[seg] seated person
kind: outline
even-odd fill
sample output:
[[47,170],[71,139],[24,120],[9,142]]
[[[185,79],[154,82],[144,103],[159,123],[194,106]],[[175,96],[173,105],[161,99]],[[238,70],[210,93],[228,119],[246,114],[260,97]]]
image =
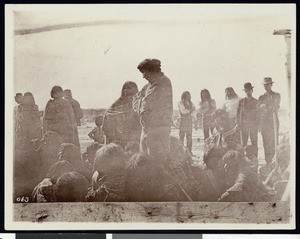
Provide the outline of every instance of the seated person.
[[91,166],[92,168],[94,161],[97,151],[104,145],[102,144],[97,143],[99,142],[95,142],[93,143],[87,147],[85,152],[82,155],[82,159],[86,164]]
[[237,130],[237,126],[232,127],[227,113],[226,111],[221,109],[218,109],[214,111],[212,115],[212,119],[214,120],[215,126],[212,136],[205,140],[205,148],[206,150],[212,147],[222,147],[227,149],[228,150],[242,150],[240,139],[239,131]]
[[65,160],[69,162],[75,169],[75,171],[81,174],[86,177],[87,181],[91,179],[92,170],[92,166],[85,162],[81,157],[80,149],[76,145],[69,143],[64,143],[62,144],[61,144],[59,152],[57,157],[57,161],[61,161]]
[[120,202],[125,201],[124,184],[124,177],[126,161],[126,156],[124,151],[122,147],[114,143],[109,144],[105,145],[97,151],[95,158],[93,167],[92,186],[89,190],[88,194],[86,197],[86,201],[95,201]]
[[202,194],[200,198],[201,201],[217,201],[218,197],[222,194],[226,187],[224,180],[225,176],[224,174],[224,170],[221,163],[223,155],[226,153],[226,149],[221,147],[214,147],[205,152],[204,157],[204,163],[206,164],[206,168],[203,173],[201,181],[203,181],[204,182],[202,188]]
[[256,202],[271,201],[271,195],[267,189],[259,178],[257,173],[252,169],[248,163],[244,160],[243,155],[236,151],[230,150],[223,156],[222,160],[222,164],[224,168],[225,174],[225,181],[227,186],[227,190],[223,193],[219,199],[219,201],[225,201]]
[[56,180],[58,181],[54,182],[50,178],[46,178],[37,185],[34,189],[32,193],[32,201],[40,203],[47,202],[77,202],[84,201],[87,191],[88,183],[85,177],[79,173],[75,172],[68,172],[63,174]]
[[253,171],[258,172],[258,158],[256,156],[256,147],[251,145],[248,145],[244,147],[244,153],[245,159],[250,165],[251,163],[251,167],[255,170]]

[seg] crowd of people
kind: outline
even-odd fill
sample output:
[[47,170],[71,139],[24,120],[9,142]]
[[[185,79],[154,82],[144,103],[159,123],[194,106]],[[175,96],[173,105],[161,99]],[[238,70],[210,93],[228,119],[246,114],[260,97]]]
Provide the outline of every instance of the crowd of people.
[[[272,201],[276,192],[272,186],[265,183],[269,175],[260,173],[258,162],[258,132],[262,134],[266,165],[270,170],[277,166],[276,152],[279,126],[278,113],[280,102],[280,94],[272,91],[273,80],[269,77],[263,78],[263,84],[266,91],[257,101],[252,95],[254,86],[250,83],[244,83],[245,98],[239,98],[232,87],[225,88],[225,101],[221,108],[218,108],[208,89],[201,90],[199,108],[192,103],[189,91],[183,91],[178,107],[180,115],[179,122],[179,137],[170,136],[173,120],[173,105],[172,84],[170,80],[161,70],[161,62],[156,59],[145,59],[137,67],[148,83],[139,91],[136,83],[129,81],[124,83],[120,97],[105,111],[104,115],[98,115],[95,119],[96,127],[87,135],[95,141],[87,147],[86,152],[81,153],[77,127],[81,125],[82,111],[79,104],[72,96],[71,89],[64,90],[59,86],[54,86],[50,92],[51,98],[48,102],[42,115],[40,113],[33,96],[30,92],[16,94],[15,99],[18,105],[14,108],[14,153],[14,198],[27,197],[30,202],[113,201],[238,201]],[[192,140],[193,127],[203,129],[204,141],[204,158],[205,168],[199,167],[193,163]]]
[[[258,100],[253,97],[253,87],[251,83],[244,83],[245,98],[241,98],[237,95],[232,87],[225,88],[225,100],[221,108],[217,109],[215,100],[211,98],[210,92],[206,89],[202,90],[200,94],[201,100],[199,104],[199,110],[195,112],[195,107],[191,100],[191,94],[187,91],[183,92],[181,99],[178,105],[180,116],[179,120],[180,138],[183,143],[185,134],[187,147],[191,152],[192,144],[192,136],[193,124],[195,129],[199,127],[203,128],[204,140],[206,140],[214,135],[220,135],[220,131],[231,130],[230,134],[235,133],[234,141],[237,146],[232,147],[237,150],[237,147],[246,147],[250,138],[251,144],[256,152],[255,155],[258,156],[258,133],[261,132],[263,140],[263,144],[265,155],[265,160],[267,164],[271,163],[275,153],[275,142],[278,142],[278,134],[279,128],[278,111],[280,103],[280,94],[272,91],[272,84],[274,83],[270,77],[265,77],[263,84],[266,91],[264,95],[260,96]],[[225,121],[228,125],[224,125]]]

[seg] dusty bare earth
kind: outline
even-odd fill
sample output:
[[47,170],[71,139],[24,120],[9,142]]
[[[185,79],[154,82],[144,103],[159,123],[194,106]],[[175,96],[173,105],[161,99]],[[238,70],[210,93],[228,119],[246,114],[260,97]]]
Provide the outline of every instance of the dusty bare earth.
[[[104,110],[84,110],[84,116],[82,120],[82,125],[78,127],[79,136],[80,142],[81,152],[84,152],[87,146],[91,144],[93,140],[89,138],[88,134],[95,126],[94,119],[96,115],[104,113]],[[193,157],[195,164],[202,164],[203,154],[204,135],[203,134],[202,129],[195,130],[194,128],[192,136],[193,142],[192,150],[194,155]],[[280,138],[289,131],[289,126],[288,122],[289,122],[287,114],[283,111],[279,111],[280,129]],[[259,148],[258,153],[259,165],[265,165],[264,157],[264,153],[262,139],[260,132],[258,138],[258,146]],[[171,134],[179,138],[179,130],[173,127]]]

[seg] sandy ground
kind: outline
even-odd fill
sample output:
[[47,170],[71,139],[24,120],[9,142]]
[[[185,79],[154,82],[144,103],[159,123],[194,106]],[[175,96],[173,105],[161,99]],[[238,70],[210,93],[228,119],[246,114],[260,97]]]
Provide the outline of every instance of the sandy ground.
[[[196,164],[202,164],[203,156],[203,152],[204,136],[201,128],[197,130],[193,130],[193,132],[192,136],[193,142],[192,151],[194,155],[193,158]],[[83,122],[82,120],[82,125],[78,127],[79,136],[80,142],[81,152],[85,152],[87,146],[91,144],[93,140],[89,138],[88,134],[95,126],[94,122],[90,121],[88,118],[84,118]],[[259,164],[261,165],[265,164],[263,147],[261,134],[259,132],[258,139],[258,144],[259,148],[258,153]],[[171,135],[173,135],[177,137],[179,137],[179,130],[177,129],[173,129],[171,133]],[[286,127],[282,127],[281,132],[286,131]]]

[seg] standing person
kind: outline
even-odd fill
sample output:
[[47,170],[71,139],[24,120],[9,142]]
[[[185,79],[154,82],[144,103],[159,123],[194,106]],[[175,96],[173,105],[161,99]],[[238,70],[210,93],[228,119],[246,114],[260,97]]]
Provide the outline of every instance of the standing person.
[[213,128],[214,128],[211,115],[216,109],[216,103],[214,99],[211,99],[211,97],[210,92],[206,89],[202,89],[200,95],[201,99],[199,112],[202,118],[202,127],[204,136],[204,140],[205,140],[210,137],[208,136],[213,133]]
[[261,116],[260,124],[259,128],[260,128],[262,136],[265,155],[266,164],[270,164],[275,154],[275,129],[277,130],[276,141],[278,142],[279,121],[278,116],[278,110],[280,107],[280,103],[281,97],[279,93],[272,91],[273,82],[271,77],[264,77],[263,84],[266,91],[264,94],[259,97],[259,105]]
[[42,137],[42,123],[41,125],[40,115],[38,107],[35,103],[34,97],[33,97],[32,93],[28,92],[26,92],[18,108],[18,116],[16,124],[18,129],[17,133],[19,138],[25,138],[29,141],[30,141],[34,139],[41,139]]
[[241,99],[235,92],[233,88],[231,87],[227,87],[225,90],[225,98],[226,100],[222,108],[228,113],[229,117],[230,125],[233,126],[238,122],[236,122],[237,118],[237,112],[239,104],[239,102]]
[[14,108],[14,136],[17,137],[19,133],[18,134],[19,128],[18,121],[21,104],[23,97],[22,93],[17,93],[14,98],[15,98],[15,100],[17,104]]
[[81,124],[80,120],[83,116],[82,110],[80,106],[79,102],[74,99],[73,99],[71,90],[70,89],[66,89],[65,91],[64,89],[64,98],[68,100],[69,100],[70,103],[72,107],[76,118],[77,126],[80,126]]
[[100,144],[104,144],[105,143],[104,134],[102,128],[101,129],[103,122],[103,115],[99,115],[95,117],[95,121],[96,127],[93,128],[88,134],[89,137]]
[[77,128],[77,124],[74,112],[70,103],[69,100],[63,99],[63,89],[59,86],[54,86],[51,91],[51,97],[54,98],[49,100],[46,106],[43,117],[43,122],[44,132],[53,131],[59,134],[63,139],[63,143],[72,143],[79,146],[79,141]]
[[243,147],[247,146],[248,140],[250,135],[251,144],[255,147],[256,151],[255,154],[257,158],[258,152],[258,144],[257,146],[258,137],[257,132],[258,134],[259,115],[258,104],[258,100],[252,97],[253,89],[254,88],[251,83],[245,83],[244,86],[244,90],[247,96],[239,101],[239,105],[237,113],[237,120],[239,128],[241,131],[242,141]]
[[35,103],[34,97],[31,92],[26,92],[21,103],[18,108],[18,112],[16,120],[16,128],[14,146],[13,180],[14,186],[14,198],[21,196],[30,196],[32,189],[39,179],[37,176],[40,170],[40,160],[37,153],[34,148],[33,141],[42,139],[42,125],[40,119],[40,115],[38,107]]
[[143,76],[149,83],[145,85],[139,93],[134,97],[133,106],[140,116],[140,120],[142,127],[140,146],[141,153],[148,154],[156,160],[159,160],[166,163],[170,148],[170,140],[169,136],[171,131],[173,110],[172,89],[171,81],[161,71],[161,62],[156,59],[145,59],[137,67],[143,75]]
[[14,98],[15,98],[15,100],[17,104],[14,108],[14,113],[16,116],[19,107],[22,101],[23,97],[22,93],[17,93]]
[[193,129],[192,120],[192,114],[195,110],[195,106],[194,105],[191,101],[191,96],[189,92],[188,91],[184,91],[181,96],[181,100],[178,104],[179,111],[180,115],[179,132],[179,136],[182,143],[183,145],[184,143],[184,139],[186,136],[186,141],[188,150],[192,153],[192,127]]
[[133,109],[132,103],[133,97],[138,91],[137,84],[131,81],[128,81],[123,84],[121,92],[121,96],[110,106],[104,114],[103,119],[103,124],[102,126],[103,132],[106,138],[106,143],[115,143],[121,145],[125,148],[128,142],[131,141],[139,142],[140,138],[141,128],[138,115]]

